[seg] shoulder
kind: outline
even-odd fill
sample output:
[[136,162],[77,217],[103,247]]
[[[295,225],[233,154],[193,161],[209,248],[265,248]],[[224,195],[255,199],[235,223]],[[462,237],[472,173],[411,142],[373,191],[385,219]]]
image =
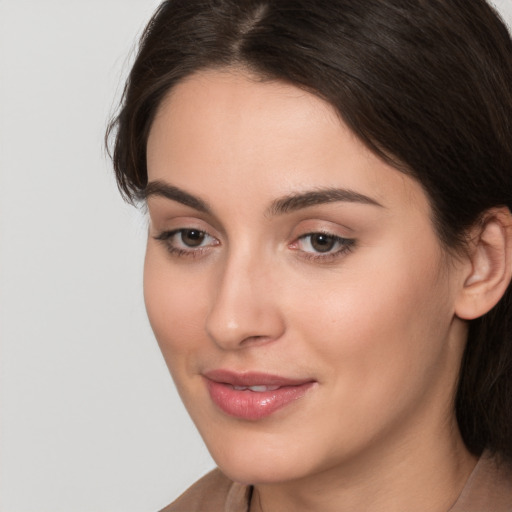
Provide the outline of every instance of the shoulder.
[[245,511],[247,507],[250,488],[241,484],[235,483],[224,475],[219,469],[215,469],[196,482],[172,503],[159,512],[232,512]]
[[480,512],[486,510],[494,512],[508,512],[512,511],[512,467],[504,461],[500,462],[488,453],[484,453],[473,472],[457,502],[450,512]]

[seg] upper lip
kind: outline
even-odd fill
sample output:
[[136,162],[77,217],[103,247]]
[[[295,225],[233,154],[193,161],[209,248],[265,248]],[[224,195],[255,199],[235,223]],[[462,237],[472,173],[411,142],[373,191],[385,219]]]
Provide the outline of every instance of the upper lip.
[[203,373],[204,377],[215,382],[227,384],[234,386],[250,387],[251,386],[296,386],[315,381],[313,379],[305,378],[289,378],[261,372],[237,372],[225,369],[217,369]]

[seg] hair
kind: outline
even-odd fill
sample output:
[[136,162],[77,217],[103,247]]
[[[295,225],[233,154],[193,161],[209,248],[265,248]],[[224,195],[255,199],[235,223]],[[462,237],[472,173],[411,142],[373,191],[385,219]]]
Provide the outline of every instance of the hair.
[[[476,224],[491,207],[502,206],[512,209],[512,44],[509,32],[497,13],[483,0],[169,0],[162,3],[143,32],[136,58],[125,87],[118,116],[109,124],[106,145],[114,134],[112,158],[120,192],[132,204],[143,198],[147,183],[146,144],[153,119],[164,97],[178,82],[203,69],[242,69],[263,80],[285,81],[316,95],[334,106],[343,121],[373,152],[419,182],[430,199],[434,227],[446,249],[463,249],[468,229]],[[458,424],[467,448],[477,456],[485,449],[512,462],[512,286],[489,313],[469,323],[468,339],[461,366],[455,405]]]

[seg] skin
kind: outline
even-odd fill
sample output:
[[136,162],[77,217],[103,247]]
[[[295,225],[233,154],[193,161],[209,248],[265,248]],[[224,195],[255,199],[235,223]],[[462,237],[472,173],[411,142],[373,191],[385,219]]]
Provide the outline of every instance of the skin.
[[[150,221],[145,270],[145,299],[150,322],[181,397],[218,466],[233,480],[256,485],[250,510],[341,511],[447,511],[455,501],[476,462],[463,445],[454,415],[453,398],[467,331],[466,323],[457,316],[456,307],[468,278],[468,262],[450,257],[441,245],[433,227],[429,202],[420,184],[377,158],[355,137],[326,102],[289,84],[260,81],[246,74],[232,71],[201,71],[176,86],[161,105],[150,132],[147,149],[149,181],[177,187],[208,205],[208,211],[154,193],[147,198]],[[316,382],[304,397],[258,422],[228,417],[211,402],[202,374],[217,368],[270,373],[290,378],[307,378]],[[335,201],[277,213],[269,207],[278,199],[311,191],[336,188],[356,192],[379,204],[357,201]],[[320,232],[343,238],[327,253],[319,253],[308,234]],[[188,228],[206,233],[199,246],[191,247],[187,236],[167,234]]]

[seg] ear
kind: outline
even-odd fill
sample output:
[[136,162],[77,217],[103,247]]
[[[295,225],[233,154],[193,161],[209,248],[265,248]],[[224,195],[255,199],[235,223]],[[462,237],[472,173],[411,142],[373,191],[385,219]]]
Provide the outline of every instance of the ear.
[[468,264],[464,267],[463,284],[455,304],[455,313],[460,319],[472,320],[485,314],[497,304],[506,291],[512,279],[512,215],[509,209],[505,207],[491,209],[484,213],[480,221],[469,232]]

